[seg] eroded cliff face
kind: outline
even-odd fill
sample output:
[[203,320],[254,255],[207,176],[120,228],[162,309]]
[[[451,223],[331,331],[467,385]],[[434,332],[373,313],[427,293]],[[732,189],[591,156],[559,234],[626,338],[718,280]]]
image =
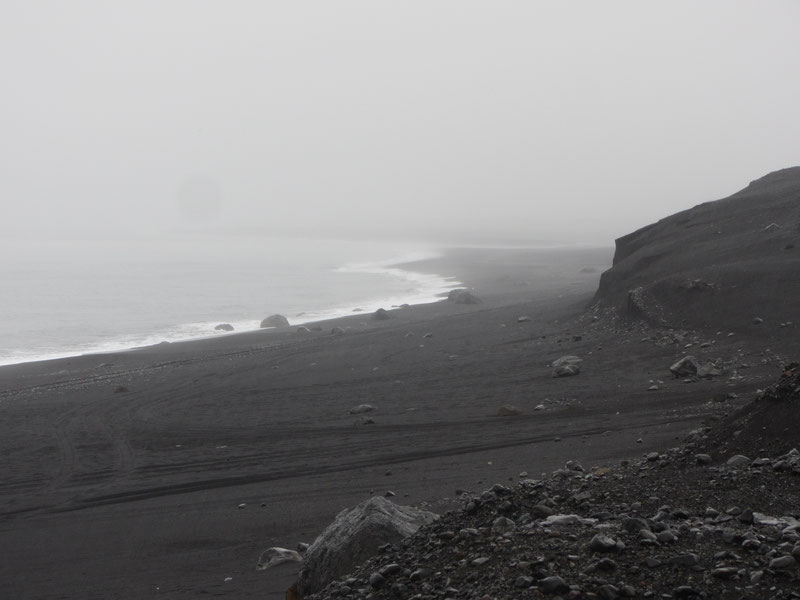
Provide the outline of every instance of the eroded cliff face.
[[731,331],[751,323],[756,316],[767,321],[765,314],[777,325],[796,319],[800,306],[800,166],[772,173],[751,183],[747,188],[725,199],[705,203],[675,214],[618,239],[612,268],[602,274],[595,300],[602,305],[614,307],[624,313],[660,324],[681,327],[723,327]]

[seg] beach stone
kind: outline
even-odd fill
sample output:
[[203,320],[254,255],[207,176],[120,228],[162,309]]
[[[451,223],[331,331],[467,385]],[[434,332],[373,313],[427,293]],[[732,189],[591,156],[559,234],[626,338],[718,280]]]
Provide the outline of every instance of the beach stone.
[[265,570],[287,562],[302,562],[302,557],[298,552],[279,547],[270,547],[261,554],[257,566],[257,570]]
[[276,328],[281,327],[289,326],[290,324],[288,320],[284,315],[278,314],[274,314],[262,320],[260,326],[261,328],[274,327]]
[[565,355],[552,362],[553,374],[554,377],[565,377],[578,375],[580,372],[580,368],[579,363],[583,362],[579,357],[572,355]]
[[330,333],[333,335],[340,335],[345,333],[344,329],[340,327],[336,326],[332,328]]
[[516,587],[524,589],[531,587],[533,584],[534,579],[530,576],[519,576],[515,579],[514,586]]
[[573,355],[564,355],[557,359],[552,362],[551,365],[554,369],[565,365],[572,364],[578,364],[582,362],[582,359],[577,356]]
[[299,326],[296,331],[296,333],[301,334],[306,334],[310,333],[310,331],[307,327],[303,326]]
[[769,568],[777,570],[787,569],[797,566],[797,561],[793,556],[789,555],[785,555],[772,559],[769,564]]
[[376,496],[340,513],[306,551],[298,576],[298,587],[301,594],[307,596],[320,590],[331,581],[351,571],[362,562],[377,552],[382,545],[392,544],[415,533],[420,526],[433,522],[439,516],[430,512],[396,504],[382,497]]
[[714,366],[712,363],[708,362],[699,366],[697,370],[696,375],[701,378],[709,379],[721,375],[722,371]]
[[560,594],[568,592],[570,589],[569,585],[559,576],[552,576],[544,578],[539,581],[539,587],[542,592],[549,594]]
[[215,326],[214,329],[217,331],[234,331],[234,327],[230,324],[226,323],[222,323]]
[[370,404],[361,404],[351,408],[348,412],[348,414],[362,414],[376,410],[374,406]]
[[704,465],[710,464],[712,462],[712,458],[709,454],[696,454],[695,457],[697,464]]
[[455,302],[457,304],[465,304],[469,305],[480,304],[481,300],[475,296],[467,289],[453,289],[448,293],[447,300],[451,302]]
[[747,466],[752,462],[750,458],[742,455],[735,455],[730,458],[726,461],[726,465],[734,468],[739,467]]
[[699,367],[698,363],[694,356],[688,355],[682,358],[673,364],[669,369],[675,377],[684,377],[696,375]]
[[593,552],[615,552],[618,550],[617,543],[614,539],[603,535],[595,535],[589,543],[588,546],[589,550]]
[[492,532],[496,534],[502,534],[509,531],[513,530],[516,526],[514,521],[506,517],[500,516],[493,521],[492,526]]
[[387,320],[391,318],[391,316],[384,308],[378,308],[373,314],[371,318],[374,320]]

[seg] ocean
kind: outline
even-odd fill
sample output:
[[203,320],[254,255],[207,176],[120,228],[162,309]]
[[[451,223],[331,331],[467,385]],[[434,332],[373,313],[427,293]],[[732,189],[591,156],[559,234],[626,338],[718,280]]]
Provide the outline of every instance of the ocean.
[[276,238],[256,239],[197,238],[164,245],[100,243],[71,245],[65,250],[32,257],[20,252],[0,263],[0,365],[122,350],[160,343],[227,335],[214,329],[217,324],[230,323],[237,332],[257,330],[262,319],[276,312],[285,315],[292,325],[399,305],[440,301],[440,295],[459,283],[447,274],[431,275],[394,266],[439,255],[435,248],[411,244]]

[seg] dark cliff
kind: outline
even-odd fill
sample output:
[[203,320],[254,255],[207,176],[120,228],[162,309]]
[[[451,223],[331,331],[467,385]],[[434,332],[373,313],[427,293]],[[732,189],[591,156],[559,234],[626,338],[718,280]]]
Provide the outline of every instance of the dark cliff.
[[732,331],[753,325],[755,319],[763,319],[763,329],[767,330],[793,320],[800,321],[800,166],[772,172],[727,198],[702,204],[665,218],[618,239],[612,268],[603,273],[595,299],[599,303],[662,324],[679,327],[714,327]]

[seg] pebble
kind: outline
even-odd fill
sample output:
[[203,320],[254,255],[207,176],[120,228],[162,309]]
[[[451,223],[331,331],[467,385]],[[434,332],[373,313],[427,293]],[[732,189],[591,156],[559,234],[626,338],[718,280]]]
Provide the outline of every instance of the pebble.
[[545,593],[552,594],[559,594],[568,592],[570,588],[562,578],[558,576],[551,576],[543,578],[539,582],[539,589]]
[[772,559],[769,564],[769,568],[779,570],[788,569],[797,566],[797,561],[793,556],[789,555],[785,555]]
[[618,544],[616,540],[607,536],[601,535],[595,535],[589,543],[588,546],[589,550],[593,552],[616,552],[618,549]]

